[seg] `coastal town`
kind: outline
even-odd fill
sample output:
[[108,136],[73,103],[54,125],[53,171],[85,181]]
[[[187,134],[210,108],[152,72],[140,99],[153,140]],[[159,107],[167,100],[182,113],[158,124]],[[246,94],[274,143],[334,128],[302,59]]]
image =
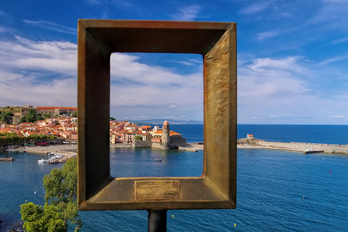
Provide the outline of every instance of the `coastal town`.
[[[53,150],[45,147],[49,145],[55,145],[53,151],[58,151],[62,146],[65,152],[76,154],[76,145],[78,138],[78,128],[77,107],[47,107],[39,106],[35,108],[31,106],[27,105],[20,108],[20,111],[10,114],[6,113],[11,117],[4,117],[0,124],[0,151],[9,151],[12,149],[21,149],[21,151],[36,153],[49,153]],[[148,148],[168,150],[169,149],[184,149],[193,151],[197,151],[186,143],[186,139],[182,137],[180,133],[170,130],[169,122],[165,121],[162,126],[139,125],[128,121],[120,121],[110,118],[110,146],[120,147]],[[27,120],[35,117],[40,120]]]
[[[47,107],[39,106],[35,108],[29,105],[21,107],[17,107],[17,112],[11,113],[5,111],[5,109],[11,109],[11,107],[0,108],[0,151],[17,151],[42,154],[53,154],[58,153],[64,155],[57,162],[64,162],[69,158],[77,155],[78,126],[77,107]],[[118,121],[114,118],[111,118],[109,136],[110,147],[148,148],[165,150],[172,149],[180,149],[194,152],[203,149],[203,144],[188,144],[185,139],[181,134],[170,129],[170,125],[168,121],[163,122],[163,125],[141,125],[128,121]],[[276,149],[294,151],[306,153],[325,153],[348,154],[348,146],[324,144],[296,143],[291,143],[269,142],[254,138],[252,134],[247,134],[246,138],[239,139],[237,142],[237,148],[262,149]],[[2,161],[13,161],[13,159],[9,158]]]

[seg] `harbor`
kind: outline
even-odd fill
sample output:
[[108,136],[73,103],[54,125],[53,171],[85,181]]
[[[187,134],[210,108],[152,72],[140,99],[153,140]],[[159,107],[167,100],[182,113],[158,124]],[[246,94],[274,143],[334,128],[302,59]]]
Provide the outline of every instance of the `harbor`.
[[[237,210],[174,210],[168,211],[170,215],[167,222],[168,228],[173,231],[187,231],[189,227],[194,231],[297,231],[299,227],[303,231],[346,231],[347,225],[347,194],[341,194],[347,192],[348,181],[346,177],[348,161],[348,156],[332,153],[302,154],[306,149],[315,148],[320,149],[319,144],[338,143],[333,148],[346,147],[343,143],[347,140],[345,136],[348,126],[271,126],[239,125],[238,130],[238,138],[245,138],[248,133],[252,133],[257,138],[267,140],[257,144],[238,144],[238,159],[237,172],[238,184],[237,193],[238,197]],[[38,165],[38,159],[46,159],[47,152],[58,154],[76,151],[76,144],[67,144],[63,145],[39,146],[27,149],[27,153],[2,153],[3,157],[13,157],[15,162],[0,162],[2,172],[0,179],[1,195],[6,196],[1,202],[3,212],[0,216],[2,222],[0,231],[7,231],[21,227],[21,217],[19,213],[19,206],[25,202],[37,202],[43,206],[45,194],[42,184],[42,178],[54,168],[60,168],[64,164],[48,165]],[[203,151],[191,152],[180,150],[172,150],[138,149],[128,145],[118,144],[110,147],[110,173],[111,177],[163,176],[174,177],[189,176],[198,177],[202,175],[203,167]],[[80,231],[94,231],[96,227],[104,231],[121,231],[127,227],[131,231],[142,231],[146,228],[147,216],[147,211],[81,211],[81,217],[84,224]],[[203,140],[203,125],[173,125],[173,130],[180,131],[188,140],[188,144]],[[284,152],[286,143],[300,148],[299,144],[304,144],[302,149],[295,152]],[[319,135],[318,131],[325,131],[324,136]],[[283,143],[275,143],[266,141],[282,141]],[[36,149],[41,154],[31,153]],[[282,210],[287,206],[291,210]],[[284,149],[274,149],[280,146]]]

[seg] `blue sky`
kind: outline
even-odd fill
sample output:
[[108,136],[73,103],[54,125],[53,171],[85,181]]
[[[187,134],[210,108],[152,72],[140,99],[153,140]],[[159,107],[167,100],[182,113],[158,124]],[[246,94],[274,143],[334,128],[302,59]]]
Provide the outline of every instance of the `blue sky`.
[[[203,21],[237,22],[238,30],[238,123],[263,124],[348,124],[348,25],[348,0],[342,0],[277,0],[252,1],[244,0],[224,0],[206,1],[202,0],[146,1],[127,0],[45,1],[40,0],[26,1],[1,0],[0,5],[0,106],[31,104],[35,106],[77,106],[77,22],[78,18],[154,20]],[[202,59],[199,55],[147,54],[113,54],[111,61],[111,92],[111,115],[119,119],[133,120],[159,118],[189,120],[203,120],[202,87]]]

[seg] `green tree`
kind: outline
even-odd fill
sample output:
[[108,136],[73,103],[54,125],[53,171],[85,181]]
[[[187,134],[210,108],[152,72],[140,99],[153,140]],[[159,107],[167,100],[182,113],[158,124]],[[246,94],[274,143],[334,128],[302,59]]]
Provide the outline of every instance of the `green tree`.
[[36,122],[38,120],[42,120],[45,118],[40,115],[42,114],[37,114],[35,109],[30,109],[29,113],[25,116],[22,117],[20,121],[21,122]]
[[21,205],[21,212],[23,222],[24,220],[23,228],[30,232],[32,231],[55,232],[67,231],[69,222],[76,225],[75,231],[78,231],[82,224],[78,214],[77,203],[77,158],[71,158],[64,164],[63,169],[56,168],[51,170],[50,174],[46,175],[43,179],[43,183],[45,190],[45,203],[44,207],[36,205],[30,202]]
[[25,116],[23,116],[20,120],[20,122],[27,122],[27,120]]
[[39,136],[36,134],[31,134],[28,138],[31,144],[32,143],[37,143],[39,139]]
[[138,135],[137,134],[134,138],[135,141],[141,141],[142,140],[142,136]]
[[47,113],[46,112],[43,116],[46,118],[50,118],[51,116],[51,114]]
[[34,109],[30,109],[29,111],[29,115],[36,115],[36,110]]
[[3,121],[7,123],[8,124],[10,124],[12,120],[12,116],[13,116],[15,115],[11,112],[2,112],[2,114],[0,114],[0,121]]
[[41,143],[42,142],[46,142],[48,138],[48,136],[43,134],[39,134],[38,137]]
[[48,138],[50,141],[53,141],[57,139],[57,136],[53,135],[49,135]]
[[37,114],[36,117],[37,120],[43,120],[46,118],[40,114]]
[[21,205],[21,209],[22,219],[24,222],[23,226],[28,232],[33,231],[40,231],[59,232],[63,232],[67,231],[63,216],[64,215],[60,214],[56,207],[51,206],[45,203],[45,207],[39,206],[31,202]]
[[5,135],[8,140],[11,141],[12,144],[16,144],[19,140],[19,136],[15,133],[14,132],[12,133],[8,133]]

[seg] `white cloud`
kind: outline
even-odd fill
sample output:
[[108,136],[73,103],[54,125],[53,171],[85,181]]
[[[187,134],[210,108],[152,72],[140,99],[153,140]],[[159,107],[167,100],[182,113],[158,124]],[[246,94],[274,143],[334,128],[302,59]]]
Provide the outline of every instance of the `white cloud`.
[[87,0],[88,3],[92,5],[113,5],[117,7],[117,6],[120,7],[118,6],[128,7],[132,6],[132,5],[129,0]]
[[111,57],[111,104],[114,109],[115,116],[122,118],[139,115],[147,115],[151,118],[166,118],[168,114],[175,118],[186,114],[186,119],[195,119],[202,120],[203,114],[203,84],[202,71],[185,75],[177,74],[175,70],[169,69],[159,66],[152,66],[141,63],[136,55],[131,55],[119,53],[113,53]]
[[194,73],[187,75],[183,75],[177,74],[165,68],[158,66],[151,66],[137,62],[138,57],[132,55],[128,55],[117,53],[113,53],[111,59],[111,75],[114,82],[111,87],[116,96],[113,99],[112,104],[117,105],[147,105],[152,107],[153,104],[171,106],[168,108],[176,108],[180,105],[198,104],[202,103],[203,87],[202,73]]
[[188,66],[193,66],[202,65],[203,61],[201,58],[201,60],[199,59],[187,59],[189,60],[179,61],[170,61],[172,62],[182,64]]
[[348,54],[346,54],[344,55],[331,58],[328,59],[321,62],[317,64],[317,66],[321,66],[336,62],[344,60],[348,60]]
[[2,69],[13,70],[39,70],[54,73],[64,74],[68,76],[76,76],[76,72],[77,48],[76,44],[68,42],[53,41],[51,42],[36,42],[20,37],[16,37],[17,40],[13,41],[0,41],[0,66]]
[[[0,41],[0,92],[1,104],[10,105],[25,105],[23,104],[62,106],[76,106],[77,102],[77,45],[69,42],[55,41],[38,42],[17,36],[15,40],[7,41]],[[202,118],[203,84],[201,72],[184,75],[177,74],[173,70],[164,68],[160,66],[150,66],[139,62],[139,56],[126,54],[116,53],[112,55],[111,63],[112,75],[111,89],[112,93],[111,108],[117,107],[116,113],[112,116],[135,117],[139,115],[149,115],[153,118],[161,114],[163,115],[172,114],[173,117],[186,114],[189,120],[195,114]],[[187,113],[193,111],[195,113]]]
[[309,71],[303,66],[299,64],[299,60],[302,58],[298,56],[294,56],[292,57],[287,57],[283,59],[260,58],[256,58],[251,65],[249,65],[250,69],[255,71],[262,72],[269,71],[267,72],[272,72],[276,70],[280,71],[283,70],[290,72],[305,73]]
[[268,31],[270,32],[266,32],[258,33],[257,36],[257,40],[262,41],[266,40],[267,39],[273,38],[279,35],[279,32],[273,31]]
[[[0,41],[0,97],[2,100],[2,104],[11,105],[22,105],[26,104],[41,105],[52,105],[57,106],[59,105],[76,106],[76,45],[66,42],[36,42],[19,37],[12,41]],[[56,79],[50,77],[53,75],[59,75]]]
[[311,18],[307,23],[310,27],[314,24],[320,24],[320,30],[325,33],[327,33],[327,30],[347,31],[348,29],[346,25],[346,24],[348,20],[348,1],[344,0],[323,0],[321,6],[320,4],[320,9],[313,18]]
[[261,1],[263,2],[256,3],[248,6],[241,10],[240,11],[239,13],[242,14],[254,14],[263,11],[269,7],[272,2],[273,1]]
[[335,78],[327,78],[328,74],[320,69],[316,69],[313,64],[302,59],[303,58],[297,56],[293,57],[286,57],[281,59],[259,58],[253,58],[248,62],[244,62],[238,66],[238,123],[292,123],[347,124],[348,111],[342,107],[348,100],[348,96],[342,83],[342,90],[336,89],[333,93],[329,86]]
[[[119,9],[121,8],[126,10],[130,10],[134,11],[139,5],[135,5],[130,2],[132,1],[126,0],[87,0],[87,4],[93,5],[95,13],[96,12],[100,11],[100,16],[95,18],[108,19],[113,18],[114,10],[115,9]],[[116,18],[118,17],[117,15]]]
[[36,76],[10,73],[0,70],[0,93],[1,103],[7,105],[20,105],[29,104],[36,105],[69,106],[76,106],[76,78],[66,78],[59,80],[49,80],[38,82],[35,77]]
[[197,5],[190,5],[188,6],[183,7],[177,10],[179,11],[179,12],[171,16],[173,20],[182,21],[192,21],[197,17],[201,10],[201,7]]
[[31,20],[23,20],[24,23],[39,27],[50,30],[55,31],[62,33],[70,34],[75,35],[77,34],[77,32],[76,28],[73,28],[61,25],[56,23],[43,20],[39,20],[35,21]]
[[335,44],[348,42],[348,37],[340,39],[338,39],[335,40],[331,43]]
[[0,33],[6,33],[14,31],[10,28],[2,26],[0,26]]

